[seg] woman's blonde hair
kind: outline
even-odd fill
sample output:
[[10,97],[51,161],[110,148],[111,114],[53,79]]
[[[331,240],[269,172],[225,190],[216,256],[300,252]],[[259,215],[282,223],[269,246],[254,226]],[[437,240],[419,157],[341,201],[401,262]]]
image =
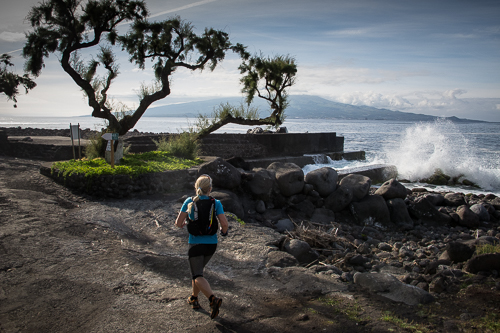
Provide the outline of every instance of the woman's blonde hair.
[[208,195],[212,187],[212,180],[210,176],[205,174],[202,174],[197,180],[195,184],[196,197],[193,198],[193,202],[189,203],[188,206],[188,213],[192,213],[194,208],[194,204],[199,200],[201,195]]

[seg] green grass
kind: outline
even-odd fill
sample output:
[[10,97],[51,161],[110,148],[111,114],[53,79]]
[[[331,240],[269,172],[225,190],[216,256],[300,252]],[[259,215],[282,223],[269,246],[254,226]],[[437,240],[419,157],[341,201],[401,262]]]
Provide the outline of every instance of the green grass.
[[485,244],[483,245],[478,245],[476,248],[476,253],[477,255],[484,254],[489,254],[500,253],[500,244],[494,245],[489,244]]
[[140,154],[129,154],[124,156],[120,163],[113,168],[102,158],[98,158],[91,160],[73,160],[53,163],[51,171],[58,170],[63,173],[64,177],[75,174],[82,174],[89,178],[97,177],[101,175],[127,175],[134,177],[143,174],[173,170],[177,170],[186,169],[203,163],[201,159],[185,159],[174,156],[167,152],[152,151]]
[[389,311],[385,311],[383,316],[380,318],[382,321],[389,322],[394,324],[400,328],[411,331],[417,333],[429,332],[429,330],[423,326],[419,324],[415,324],[412,322],[408,322],[408,320],[406,319],[401,319],[395,316]]

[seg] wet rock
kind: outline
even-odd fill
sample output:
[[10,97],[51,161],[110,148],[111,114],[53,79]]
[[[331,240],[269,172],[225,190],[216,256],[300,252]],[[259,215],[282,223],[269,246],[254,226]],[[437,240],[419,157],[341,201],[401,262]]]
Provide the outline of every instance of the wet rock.
[[314,189],[323,197],[327,197],[329,195],[334,192],[337,186],[338,174],[334,169],[328,167],[324,167],[308,172],[305,178],[305,182],[309,184],[313,185]]
[[400,183],[395,179],[390,179],[392,180],[387,181],[380,186],[381,187],[377,189],[375,193],[377,195],[381,195],[385,199],[387,200],[394,199],[398,198],[405,199],[407,195],[407,190],[405,186]]

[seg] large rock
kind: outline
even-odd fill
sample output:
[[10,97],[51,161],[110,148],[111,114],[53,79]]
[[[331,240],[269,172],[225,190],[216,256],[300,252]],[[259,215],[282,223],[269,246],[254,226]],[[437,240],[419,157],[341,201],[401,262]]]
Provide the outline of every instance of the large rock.
[[241,184],[241,174],[239,170],[225,160],[221,158],[216,158],[215,160],[204,163],[199,167],[198,172],[198,176],[204,174],[208,174],[212,179],[214,188],[215,187],[232,190],[237,187]]
[[404,230],[412,230],[414,225],[413,221],[410,216],[408,212],[407,207],[403,199],[399,198],[395,198],[393,199],[387,200],[387,206],[389,210],[391,222],[395,224],[400,227]]
[[369,195],[364,198],[358,202],[351,203],[351,211],[354,216],[359,223],[367,225],[380,224],[384,226],[388,226],[391,225],[390,214],[385,200],[381,196],[377,195]]
[[353,201],[358,201],[362,199],[368,195],[371,185],[371,179],[365,176],[360,175],[356,174],[351,174],[341,179],[339,186],[340,185],[345,187],[350,188],[353,195]]
[[324,224],[330,224],[335,221],[335,214],[332,210],[325,208],[316,208],[314,212],[312,217],[310,219],[311,222],[319,223]]
[[258,168],[253,170],[254,171],[251,175],[251,179],[246,182],[246,184],[251,193],[253,197],[264,200],[265,201],[269,201],[270,197],[276,181],[274,172],[262,168]]
[[420,304],[426,304],[434,301],[434,297],[423,289],[411,285],[405,284],[400,281],[395,277],[389,274],[383,273],[359,273],[359,272],[354,275],[354,282],[366,289],[381,296],[392,300],[398,302],[413,306]]
[[444,196],[438,193],[429,193],[431,194],[426,194],[424,197],[431,203],[435,206],[441,206],[444,202]]
[[295,228],[295,226],[293,222],[289,219],[282,219],[278,221],[275,223],[276,231],[283,233],[286,231],[293,231]]
[[300,240],[296,239],[286,240],[284,247],[285,251],[294,256],[300,263],[307,264],[313,262],[319,258],[319,254],[314,250],[310,246],[307,242]]
[[442,213],[425,197],[418,197],[413,201],[409,203],[408,210],[410,215],[425,222],[432,222],[445,225],[449,225],[452,221],[452,219],[449,215]]
[[464,262],[470,259],[473,255],[475,251],[475,246],[466,244],[459,242],[451,242],[448,243],[444,252],[440,257],[440,259],[449,260],[453,262]]
[[407,194],[407,190],[405,186],[400,183],[395,179],[392,179],[384,183],[376,190],[375,194],[380,195],[386,199],[386,200],[399,198],[404,199],[406,198]]
[[493,254],[482,254],[474,257],[469,260],[466,264],[464,268],[465,271],[475,274],[481,271],[488,271],[493,270],[500,271],[500,253],[495,253]]
[[466,205],[462,205],[457,208],[457,213],[459,217],[459,224],[466,227],[471,228],[475,228],[479,226],[480,224],[480,220],[478,216],[467,206]]
[[302,169],[294,163],[289,163],[275,162],[268,166],[267,170],[274,171],[280,192],[283,195],[289,197],[295,194],[301,193],[304,187],[304,174]]
[[243,219],[245,214],[244,211],[243,206],[237,195],[232,192],[224,190],[217,191],[211,192],[211,196],[221,201],[221,203],[225,212],[230,212],[236,215],[238,218]]
[[352,201],[353,197],[353,193],[350,187],[339,185],[336,190],[325,199],[324,204],[326,208],[334,212],[339,212],[346,208]]
[[306,183],[313,185],[314,189],[323,197],[327,197],[329,195],[334,192],[337,186],[338,174],[334,169],[328,167],[324,167],[308,172],[305,178]]
[[452,206],[457,207],[463,205],[467,204],[466,203],[463,195],[458,193],[447,193],[444,197],[444,204],[447,206]]
[[487,208],[482,204],[475,204],[470,207],[470,210],[476,214],[480,220],[481,221],[486,221],[486,222],[490,221],[490,215],[488,212]]
[[280,251],[271,251],[268,255],[268,259],[266,265],[266,267],[281,267],[281,268],[294,266],[298,266],[299,264],[298,260],[292,255],[286,252]]

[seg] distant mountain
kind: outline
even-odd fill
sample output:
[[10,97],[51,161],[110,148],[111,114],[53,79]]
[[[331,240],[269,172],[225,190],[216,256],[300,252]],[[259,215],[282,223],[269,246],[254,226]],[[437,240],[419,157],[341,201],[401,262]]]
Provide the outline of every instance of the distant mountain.
[[[303,95],[292,95],[289,97],[290,103],[285,112],[288,118],[308,118],[358,120],[384,120],[407,121],[433,121],[439,117],[429,115],[387,110],[366,106],[357,106],[331,101],[317,96]],[[144,117],[195,117],[199,114],[210,115],[215,108],[222,104],[229,103],[232,105],[239,105],[245,101],[241,98],[233,97],[227,98],[213,99],[202,101],[198,101],[179,104],[174,104],[150,108],[145,112]],[[263,100],[256,97],[251,105],[260,108],[262,117],[267,117],[269,110],[268,104]],[[448,117],[449,120],[456,122],[479,122],[474,120],[462,119],[455,117]]]

